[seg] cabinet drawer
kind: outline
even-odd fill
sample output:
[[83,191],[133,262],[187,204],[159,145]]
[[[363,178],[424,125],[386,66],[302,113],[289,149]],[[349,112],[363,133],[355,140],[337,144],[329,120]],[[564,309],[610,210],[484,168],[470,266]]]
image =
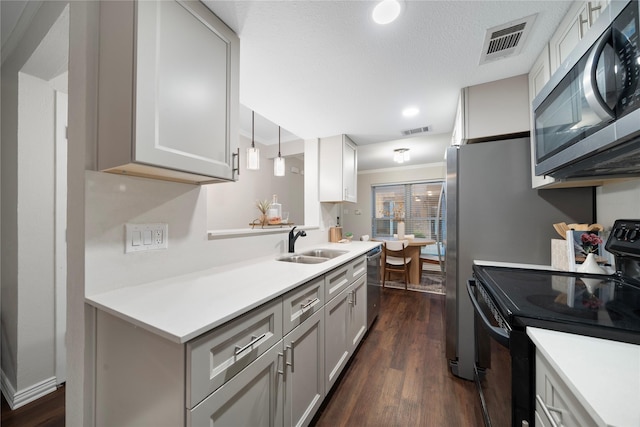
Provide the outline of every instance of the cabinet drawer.
[[192,408],[199,402],[234,376],[274,345],[282,338],[282,303],[280,297],[202,336],[191,341],[187,345],[187,394],[186,403],[188,408]]
[[285,335],[303,322],[317,312],[321,311],[325,302],[324,281],[324,277],[320,277],[291,291],[284,296],[283,301],[283,335]]
[[221,387],[192,409],[187,411],[186,418],[186,427],[215,426],[283,426],[283,381],[282,340],[275,345],[239,374]]
[[536,349],[536,409],[540,416],[547,422],[545,425],[553,425],[549,419],[550,417],[557,426],[572,427],[579,427],[583,426],[596,425],[592,418],[549,363],[540,352]]
[[328,302],[348,286],[356,279],[366,273],[366,256],[362,256],[342,266],[337,268],[325,276],[325,300]]

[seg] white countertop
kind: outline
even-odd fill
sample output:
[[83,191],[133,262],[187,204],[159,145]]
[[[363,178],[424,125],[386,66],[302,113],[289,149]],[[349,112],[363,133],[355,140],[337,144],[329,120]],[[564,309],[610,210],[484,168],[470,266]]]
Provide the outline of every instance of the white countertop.
[[381,243],[356,241],[344,244],[328,243],[306,249],[327,248],[350,251],[348,253],[319,264],[301,264],[277,261],[282,254],[250,260],[232,265],[210,269],[85,297],[87,303],[174,342],[184,343],[264,303],[369,251]]
[[629,426],[640,426],[640,346],[631,344],[535,328],[527,327],[527,334],[583,406],[600,425],[624,427]]

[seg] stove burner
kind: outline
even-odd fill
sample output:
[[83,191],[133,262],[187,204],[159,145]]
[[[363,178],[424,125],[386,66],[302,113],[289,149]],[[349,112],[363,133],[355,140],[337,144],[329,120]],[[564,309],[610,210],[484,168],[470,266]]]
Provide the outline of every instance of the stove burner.
[[576,301],[574,307],[567,305],[566,298],[562,299],[563,294],[556,296],[546,294],[544,295],[531,295],[526,297],[527,300],[536,306],[542,308],[551,312],[572,318],[587,319],[595,322],[598,318],[598,309],[596,304],[592,305],[586,305],[579,301]]

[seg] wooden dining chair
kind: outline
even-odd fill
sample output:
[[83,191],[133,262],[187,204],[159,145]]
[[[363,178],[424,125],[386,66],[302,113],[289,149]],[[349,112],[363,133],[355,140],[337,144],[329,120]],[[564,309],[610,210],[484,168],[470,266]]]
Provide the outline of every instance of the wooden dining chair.
[[432,272],[444,274],[441,267],[440,259],[438,255],[438,245],[442,256],[444,256],[444,252],[443,247],[441,243],[436,243],[433,245],[429,245],[425,247],[424,252],[420,253],[421,275],[426,270]]
[[409,264],[411,261],[411,257],[407,256],[405,249],[408,244],[408,240],[400,240],[398,241],[385,241],[383,245],[385,257],[385,262],[383,268],[383,276],[382,287],[384,288],[387,275],[392,272],[397,272],[404,273],[405,288],[406,290],[409,280]]

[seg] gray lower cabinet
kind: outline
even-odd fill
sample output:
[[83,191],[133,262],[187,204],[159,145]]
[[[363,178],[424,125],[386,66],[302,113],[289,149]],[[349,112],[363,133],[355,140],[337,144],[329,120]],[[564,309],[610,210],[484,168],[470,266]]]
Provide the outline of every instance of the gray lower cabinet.
[[367,288],[366,274],[357,279],[352,285],[352,297],[354,300],[351,306],[349,321],[349,333],[350,347],[351,351],[354,351],[363,338],[367,328],[366,322],[367,306]]
[[325,385],[327,394],[334,384],[366,332],[366,275],[362,275],[333,299],[325,305],[325,319],[327,331],[325,339]]
[[318,311],[287,335],[284,339],[284,358],[286,367],[284,377],[284,426],[307,426],[320,406],[325,396],[324,375],[324,343],[325,339],[324,320],[324,315],[323,311]]
[[[366,270],[362,267],[366,263],[364,255],[326,274],[316,278],[184,344],[179,344],[98,309],[96,320],[95,399],[95,425],[100,427],[123,426],[268,426],[287,427],[308,425],[366,332]],[[336,294],[327,290],[326,286],[333,286],[333,290],[342,289]]]
[[552,427],[556,426],[573,427],[582,427],[599,425],[591,416],[569,386],[558,372],[540,351],[536,348],[536,383],[535,388],[536,396],[535,409],[536,427]]
[[262,426],[266,427],[283,426],[283,377],[282,368],[283,364],[282,341],[280,341],[203,401],[187,413],[187,427],[228,426]]
[[349,344],[348,333],[351,297],[351,291],[350,287],[343,291],[325,306],[325,318],[326,328],[328,332],[325,338],[325,386],[326,392],[329,392],[348,360],[350,346]]

